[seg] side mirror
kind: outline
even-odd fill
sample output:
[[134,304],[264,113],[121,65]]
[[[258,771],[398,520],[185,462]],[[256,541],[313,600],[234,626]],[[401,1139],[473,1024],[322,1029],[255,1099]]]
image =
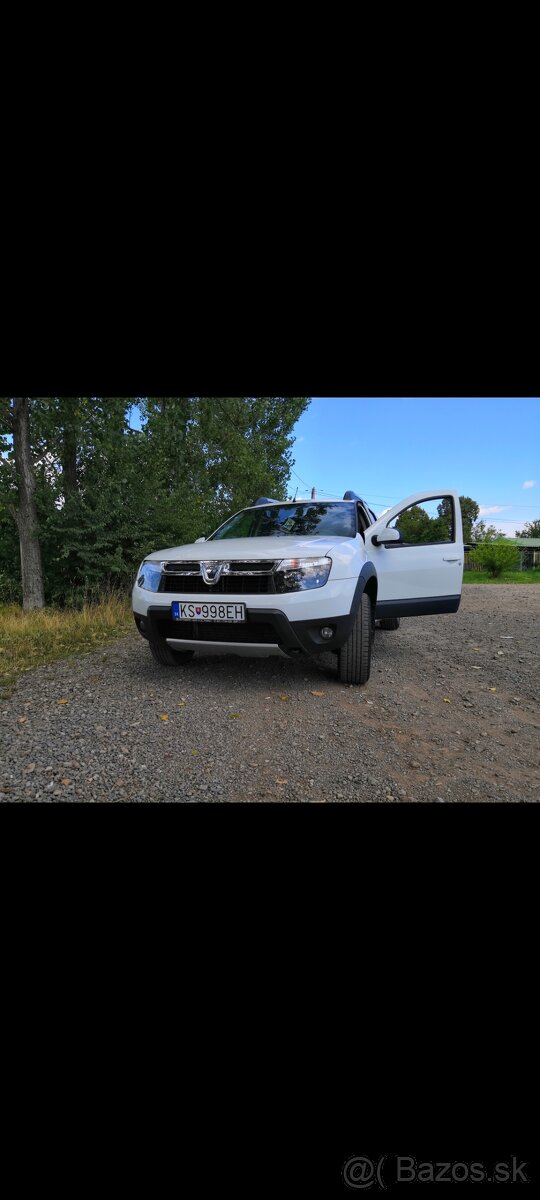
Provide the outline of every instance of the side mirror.
[[201,537],[197,539],[196,540],[195,544],[201,543],[206,541],[206,539],[205,537]]
[[398,544],[403,542],[402,533],[396,528],[388,528],[379,535],[373,535],[372,539],[372,543],[377,546],[382,546]]

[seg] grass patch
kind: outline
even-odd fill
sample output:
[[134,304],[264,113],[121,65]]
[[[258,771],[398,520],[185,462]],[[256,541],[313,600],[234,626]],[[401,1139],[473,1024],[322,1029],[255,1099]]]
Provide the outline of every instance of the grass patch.
[[16,605],[0,605],[0,698],[9,695],[16,679],[23,672],[65,657],[86,652],[130,631],[133,626],[130,602],[124,598],[113,596],[99,602],[85,605],[79,610],[46,609],[33,612],[25,612]]
[[530,569],[521,571],[506,571],[501,576],[493,578],[484,571],[479,571],[469,570],[464,572],[463,577],[463,583],[480,584],[540,584],[540,569]]

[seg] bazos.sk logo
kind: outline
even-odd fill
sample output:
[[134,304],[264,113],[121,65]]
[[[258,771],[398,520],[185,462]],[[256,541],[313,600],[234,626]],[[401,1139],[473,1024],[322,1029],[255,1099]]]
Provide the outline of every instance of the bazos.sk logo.
[[377,1186],[381,1190],[398,1182],[490,1182],[501,1183],[530,1182],[525,1170],[527,1164],[513,1155],[510,1161],[500,1161],[489,1167],[479,1161],[469,1163],[462,1161],[444,1162],[420,1161],[412,1157],[391,1156],[383,1155],[376,1160],[363,1156],[355,1156],[346,1160],[342,1172],[343,1181],[350,1190],[365,1191]]

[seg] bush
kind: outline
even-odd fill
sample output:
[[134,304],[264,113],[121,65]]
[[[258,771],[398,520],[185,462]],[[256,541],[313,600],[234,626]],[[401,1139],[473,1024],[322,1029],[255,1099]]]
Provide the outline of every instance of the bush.
[[518,547],[503,541],[494,541],[492,542],[485,542],[477,546],[471,554],[471,561],[474,567],[485,569],[490,576],[498,577],[505,571],[518,570],[520,563],[520,553]]
[[9,574],[0,570],[0,604],[22,603],[22,589],[20,581]]

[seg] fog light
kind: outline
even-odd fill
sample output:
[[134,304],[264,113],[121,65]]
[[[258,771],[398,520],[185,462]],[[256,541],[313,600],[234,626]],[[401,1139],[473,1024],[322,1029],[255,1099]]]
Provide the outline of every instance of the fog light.
[[321,627],[320,631],[321,638],[328,639],[332,638],[333,634],[333,629],[330,627]]

